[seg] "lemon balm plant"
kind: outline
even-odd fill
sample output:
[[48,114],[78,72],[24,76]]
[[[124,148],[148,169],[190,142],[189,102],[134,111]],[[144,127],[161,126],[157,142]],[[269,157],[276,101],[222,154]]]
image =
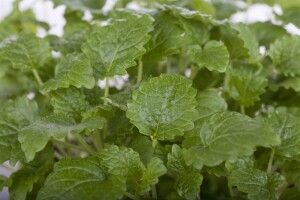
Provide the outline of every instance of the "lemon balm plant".
[[[291,35],[283,27],[288,22],[299,23],[300,4],[295,1],[252,1],[282,5],[284,15],[276,16],[282,25],[276,25],[269,22],[249,24],[233,24],[228,19],[234,12],[244,10],[233,1],[194,1],[180,0],[118,1],[110,12],[102,13],[103,0],[54,0],[54,6],[66,5],[65,15],[66,23],[63,37],[51,35],[42,38],[36,37],[37,27],[49,28],[47,24],[37,21],[31,11],[21,12],[17,10],[18,0],[11,15],[0,23],[0,161],[20,166],[10,177],[0,176],[0,188],[8,187],[11,199],[65,200],[158,199],[247,199],[253,200],[300,199],[300,56],[300,37]],[[109,79],[116,76],[130,75],[122,90],[109,87]],[[89,11],[94,18],[89,22],[82,20],[84,11]],[[129,3],[139,5],[139,10],[125,9]],[[106,83],[105,88],[101,90],[97,84],[100,79]],[[53,51],[61,53],[59,57],[52,57]],[[260,46],[267,50],[263,55],[259,51]],[[28,98],[28,93],[35,93],[34,98]]]

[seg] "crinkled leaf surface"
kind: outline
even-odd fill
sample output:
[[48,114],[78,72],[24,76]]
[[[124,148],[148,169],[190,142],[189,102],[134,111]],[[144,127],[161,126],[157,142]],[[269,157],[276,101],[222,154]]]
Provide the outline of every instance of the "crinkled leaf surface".
[[246,106],[250,106],[254,104],[255,102],[260,100],[260,95],[261,95],[267,90],[265,89],[268,84],[268,80],[265,75],[263,69],[253,65],[249,65],[240,63],[235,63],[232,68],[231,66],[230,72],[225,72],[230,74],[230,78],[228,88],[228,92],[231,97],[237,101],[242,105]]
[[82,54],[72,53],[74,54],[69,54],[64,58],[60,61],[60,62],[56,67],[55,77],[49,81],[42,87],[41,92],[45,94],[52,90],[55,90],[59,88],[67,88],[71,85],[72,85],[78,88],[85,87],[89,89],[93,88],[95,84],[95,80],[93,76],[93,70],[88,59]]
[[215,166],[227,160],[235,159],[240,156],[244,156],[251,155],[255,150],[256,146],[263,146],[268,147],[280,144],[280,138],[267,126],[259,121],[242,114],[234,112],[225,112],[221,113],[212,114],[208,119],[204,121],[203,125],[196,128],[200,128],[194,131],[198,131],[198,138],[200,137],[201,141],[197,144],[191,145],[191,143],[187,143],[183,152],[185,161],[188,165],[192,165],[199,169],[204,165],[209,166]]
[[150,37],[148,33],[153,30],[152,24],[153,20],[150,16],[145,14],[141,15],[137,14],[131,14],[127,13],[127,14],[122,15],[123,19],[116,19],[112,24],[102,27],[98,30],[90,34],[85,44],[83,45],[82,49],[90,61],[95,73],[96,77],[110,77],[116,75],[126,75],[126,69],[135,65],[136,64],[134,60],[143,55],[146,51],[143,46],[149,41]]
[[55,115],[44,118],[38,120],[26,127],[20,130],[18,137],[18,139],[21,144],[22,149],[25,153],[27,160],[30,161],[34,159],[35,153],[41,151],[46,145],[51,138],[61,139],[68,135],[72,133],[72,134],[79,133],[85,129],[91,128],[95,128],[94,125],[95,123],[99,125],[99,128],[102,128],[104,123],[104,119],[99,116],[96,120],[94,117],[95,122],[91,123],[91,121],[87,121],[77,124],[75,122],[64,116]]
[[204,66],[205,67],[211,71],[221,72],[225,72],[229,63],[229,54],[226,47],[223,43],[224,42],[216,41],[208,41],[210,42],[206,43],[202,50],[201,46],[195,45],[190,48],[190,52],[192,60],[200,66]]
[[281,139],[281,144],[277,146],[275,152],[279,155],[289,159],[294,159],[300,156],[300,125],[299,118],[291,114],[282,112],[278,112],[274,112],[269,114],[267,118],[266,117],[266,121],[269,125]]
[[37,200],[61,200],[65,199],[69,200],[74,199],[83,199],[87,200],[104,199],[110,200],[121,199],[126,189],[125,179],[121,176],[114,175],[110,174],[105,170],[98,157],[91,157],[87,158],[78,158],[73,160],[65,159],[61,160],[56,164],[52,173],[48,177],[43,188],[40,191],[37,197]]
[[22,152],[20,144],[18,140],[18,132],[24,127],[35,121],[37,116],[38,108],[37,104],[33,101],[31,101],[25,97],[21,97],[13,101],[8,101],[3,107],[1,111],[0,122],[0,128],[1,126],[0,133],[0,162],[2,163],[7,160],[11,160],[9,161],[14,164],[19,160],[24,158],[24,153]]
[[37,37],[33,34],[29,33],[23,33],[19,34],[17,40],[10,42],[0,49],[0,60],[7,60],[11,63],[14,68],[25,70],[26,69],[32,69],[36,68],[41,67],[47,63],[51,58],[51,52],[52,50],[47,40]]
[[147,51],[145,55],[143,55],[143,61],[148,61],[150,62],[163,60],[166,56],[179,53],[179,48],[183,42],[183,31],[180,27],[176,22],[176,18],[175,18],[170,14],[166,12],[162,12],[154,15],[155,21],[153,25],[155,30],[150,33],[151,37],[150,41],[145,45]]
[[233,186],[237,186],[238,190],[239,190],[248,194],[248,198],[251,200],[270,200],[277,199],[278,197],[277,191],[278,187],[283,181],[284,180],[282,176],[277,173],[272,174],[268,174],[265,172],[257,169],[245,168],[238,168],[240,169],[233,170],[231,174],[229,175],[228,180],[230,185]]
[[200,191],[200,186],[202,182],[203,178],[204,177],[200,174],[200,170],[197,170],[191,166],[187,166],[184,160],[182,150],[178,145],[174,144],[172,147],[172,152],[168,154],[168,160],[167,164],[168,168],[176,177],[175,183],[174,185],[178,195],[185,199],[195,199],[197,195]]
[[286,75],[299,75],[300,73],[299,67],[300,57],[300,37],[298,36],[286,36],[279,38],[272,44],[271,45],[269,51],[270,56],[278,71]]
[[176,136],[183,135],[183,132],[192,129],[194,125],[193,122],[196,118],[198,113],[195,108],[197,104],[195,98],[196,94],[196,90],[191,87],[191,81],[184,77],[179,75],[162,75],[159,77],[151,78],[148,82],[142,83],[139,89],[133,92],[132,100],[129,101],[127,105],[128,109],[127,112],[127,116],[134,125],[139,129],[140,133],[150,136],[159,140],[167,140],[172,139]]

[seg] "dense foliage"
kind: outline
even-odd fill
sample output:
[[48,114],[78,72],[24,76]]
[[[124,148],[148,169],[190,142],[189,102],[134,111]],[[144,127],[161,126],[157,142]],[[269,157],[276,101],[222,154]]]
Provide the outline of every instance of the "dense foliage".
[[[233,13],[247,9],[249,1],[241,6],[234,1],[208,0],[162,0],[134,1],[141,8],[137,10],[124,9],[132,1],[118,0],[112,11],[105,14],[102,10],[105,0],[53,0],[55,6],[66,5],[64,35],[60,37],[51,34],[43,38],[35,36],[39,27],[49,28],[47,24],[37,21],[31,11],[19,12],[17,0],[13,12],[0,23],[0,164],[9,161],[12,166],[18,164],[20,168],[9,177],[0,176],[0,188],[8,187],[11,199],[65,200],[156,199],[204,199],[297,200],[300,196],[300,36],[290,35],[283,26],[290,22],[300,26],[300,4],[298,0],[265,1],[253,0],[271,5],[278,2],[284,13],[275,17],[282,23],[260,22],[248,25],[241,23],[234,24],[227,20]],[[122,88],[109,87],[110,81],[116,76],[130,75]],[[89,10],[94,18],[89,22],[82,19],[85,10]],[[105,87],[101,89],[98,85],[99,81],[105,82]]]

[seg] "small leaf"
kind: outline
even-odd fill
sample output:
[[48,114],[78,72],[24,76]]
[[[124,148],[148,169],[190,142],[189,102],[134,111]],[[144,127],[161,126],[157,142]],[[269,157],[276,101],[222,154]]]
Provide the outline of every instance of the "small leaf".
[[203,176],[201,175],[199,170],[197,170],[191,166],[187,166],[185,163],[182,150],[178,145],[174,144],[172,147],[172,152],[168,154],[168,160],[167,165],[169,170],[174,174],[176,178],[175,185],[174,185],[177,192],[179,196],[185,199],[189,199],[194,200],[199,193],[200,191],[200,186],[202,182],[203,178]]
[[270,46],[269,53],[276,68],[279,72],[285,75],[300,75],[299,65],[300,59],[300,40],[299,36],[286,36],[279,38]]
[[[210,167],[218,165],[227,160],[233,160],[241,156],[247,156],[252,155],[255,150],[256,146],[263,146],[268,147],[280,144],[280,138],[267,126],[259,121],[235,112],[225,112],[221,113],[212,114],[207,120],[205,120],[202,126],[197,127],[198,129],[193,131],[198,134],[195,139],[200,138],[201,140],[194,144],[188,143],[183,146],[186,148],[183,152],[186,163],[200,169],[205,165]],[[193,137],[195,137],[194,133]]]
[[223,43],[224,42],[216,41],[209,41],[208,44],[207,42],[202,50],[201,47],[197,45],[193,46],[190,49],[191,59],[201,67],[203,66],[210,70],[211,71],[221,72],[225,72],[227,67],[229,63],[229,54],[226,47]]
[[61,61],[56,67],[55,78],[54,78],[47,82],[45,84],[42,88],[41,91],[43,94],[47,93],[52,90],[55,90],[59,88],[67,88],[71,85],[72,85],[78,88],[85,87],[89,89],[93,88],[95,84],[95,80],[93,76],[93,70],[87,58],[82,54],[78,54],[74,53],[75,54],[69,54],[64,58]]
[[168,140],[172,139],[176,136],[183,135],[184,131],[192,129],[194,125],[193,122],[196,118],[198,113],[195,108],[197,104],[195,98],[196,94],[196,90],[191,87],[192,82],[184,77],[179,75],[162,75],[159,77],[151,78],[148,82],[142,83],[139,90],[134,91],[132,99],[127,104],[128,109],[127,112],[127,116],[134,125],[139,129],[140,133],[150,136],[159,140]]
[[152,24],[153,20],[150,16],[145,14],[141,15],[136,14],[136,15],[127,13],[122,16],[122,19],[116,19],[112,24],[102,27],[98,30],[90,34],[86,42],[82,47],[82,50],[89,59],[94,70],[94,72],[97,78],[111,77],[115,75],[126,75],[126,69],[135,65],[136,64],[134,60],[143,55],[146,51],[143,46],[149,41],[150,37],[148,33],[153,30]]
[[52,173],[48,177],[45,183],[43,188],[38,192],[37,200],[51,200],[55,199],[59,200],[68,199],[79,199],[92,200],[101,198],[102,199],[110,200],[121,199],[126,189],[125,180],[122,176],[111,175],[106,172],[100,162],[100,159],[96,157],[91,157],[87,158],[79,158],[72,160],[65,159],[61,160],[56,164]]
[[52,49],[51,49],[47,40],[45,39],[37,38],[34,34],[28,33],[23,33],[18,36],[17,40],[10,42],[0,49],[1,60],[6,60],[10,61],[13,67],[17,69],[21,69],[23,70],[36,68],[41,67],[47,63],[51,58],[51,53]]

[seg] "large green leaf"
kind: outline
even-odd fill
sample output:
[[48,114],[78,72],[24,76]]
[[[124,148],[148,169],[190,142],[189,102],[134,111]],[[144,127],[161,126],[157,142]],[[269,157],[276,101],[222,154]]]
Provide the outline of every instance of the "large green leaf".
[[194,200],[199,193],[200,191],[200,186],[202,182],[203,178],[204,177],[200,174],[200,170],[197,170],[191,166],[187,166],[184,160],[182,150],[178,145],[174,144],[172,147],[172,152],[168,154],[168,160],[167,165],[169,170],[173,173],[176,178],[175,184],[174,185],[178,195],[185,199],[189,199]]
[[179,75],[162,75],[159,77],[151,78],[148,82],[142,83],[139,89],[133,92],[132,100],[129,101],[127,105],[128,109],[127,112],[127,116],[134,125],[139,129],[140,133],[150,136],[152,139],[163,140],[168,140],[172,139],[176,136],[183,135],[184,131],[192,129],[194,125],[193,122],[196,118],[198,113],[195,108],[197,104],[195,98],[196,94],[196,90],[191,87],[192,83],[191,81],[184,77]]
[[135,65],[136,64],[134,60],[143,55],[146,51],[143,46],[147,43],[150,38],[151,37],[147,34],[154,29],[152,25],[153,20],[150,16],[145,14],[141,15],[129,13],[125,14],[123,12],[122,19],[115,19],[112,24],[100,28],[89,36],[82,48],[83,51],[89,59],[94,70],[96,77],[110,77],[116,75],[126,75],[126,69]]
[[143,60],[151,62],[163,60],[166,56],[179,53],[179,48],[183,42],[183,31],[178,24],[176,18],[170,14],[166,12],[161,12],[154,15],[155,20],[154,25],[154,31],[151,32],[151,40],[147,43],[145,47],[147,51],[145,55],[143,56]]
[[37,38],[34,34],[28,33],[23,33],[18,36],[17,40],[10,42],[0,49],[0,60],[7,60],[11,63],[14,68],[26,70],[24,69],[32,69],[36,68],[41,67],[47,63],[51,58],[51,53],[52,49],[51,49],[47,40],[45,39]]
[[255,102],[260,100],[260,95],[262,95],[265,91],[265,89],[268,83],[268,80],[262,68],[257,67],[257,66],[240,63],[235,63],[227,73],[229,73],[230,78],[228,88],[228,92],[231,97],[237,101],[242,105],[246,106],[250,106],[254,104]]
[[95,84],[95,80],[93,76],[93,70],[88,59],[82,54],[78,54],[74,53],[75,54],[69,54],[64,58],[62,59],[60,63],[56,66],[55,77],[49,81],[42,87],[41,92],[45,94],[46,93],[47,93],[51,90],[55,90],[59,88],[67,88],[71,85],[72,85],[78,88],[85,87],[89,89],[93,88]]
[[300,73],[299,67],[300,57],[300,37],[298,36],[286,36],[279,38],[270,46],[269,53],[276,68],[279,72],[284,74],[287,75],[299,75]]
[[31,101],[25,97],[21,97],[13,101],[8,101],[3,107],[1,111],[0,122],[0,128],[1,126],[0,133],[0,162],[2,163],[7,160],[10,160],[11,164],[15,164],[18,160],[23,159],[24,153],[22,152],[20,144],[18,140],[18,132],[24,127],[36,120],[38,108],[37,104],[33,101]]
[[[233,160],[240,156],[247,156],[252,155],[258,145],[268,147],[280,144],[280,138],[267,126],[259,121],[236,112],[224,112],[222,113],[217,113],[212,115],[206,120],[204,121],[203,126],[195,127],[199,129],[192,131],[198,134],[194,144],[190,143],[185,143],[185,148],[183,152],[184,158],[188,165],[192,165],[199,169],[203,167],[203,165],[210,166],[216,166],[227,160]],[[195,134],[191,135],[195,138]],[[199,142],[199,136],[201,140]]]
[[216,41],[210,41],[202,48],[197,45],[190,47],[190,51],[191,57],[193,62],[197,63],[200,67],[205,67],[211,71],[221,72],[225,72],[229,63],[229,54],[226,47],[223,43],[224,42]]
[[38,192],[37,200],[60,200],[83,199],[88,200],[103,199],[110,200],[121,199],[126,189],[125,179],[121,176],[114,175],[110,174],[105,170],[98,157],[91,157],[87,158],[79,158],[72,160],[65,159],[61,160],[56,164],[52,173],[48,177],[43,188]]

